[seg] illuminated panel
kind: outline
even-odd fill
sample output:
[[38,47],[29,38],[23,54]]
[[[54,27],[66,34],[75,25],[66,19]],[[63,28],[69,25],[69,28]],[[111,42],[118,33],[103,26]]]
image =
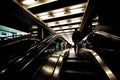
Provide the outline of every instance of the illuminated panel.
[[56,1],[58,0],[21,0],[20,4],[21,4],[27,8],[31,8],[37,6],[49,3]]
[[98,22],[92,22],[93,27],[94,26],[98,25]]
[[62,33],[69,32],[73,32],[75,30],[73,29],[69,30],[68,30],[56,31],[56,33]]
[[64,26],[52,28],[54,30],[60,30],[61,28],[61,30],[65,29],[69,29],[76,28],[80,27],[80,24],[74,24],[76,25]]
[[31,33],[38,33],[38,31],[34,31]]
[[81,3],[83,4],[79,4],[71,6],[58,9],[45,12],[36,14],[36,16],[42,20],[51,19],[53,18],[66,16],[80,13],[83,13],[85,8],[85,3]]
[[64,20],[60,20],[55,22],[50,22],[46,24],[50,27],[53,26],[55,26],[62,25],[75,23],[80,22],[81,22],[82,17],[78,17],[76,18],[72,18]]
[[12,36],[14,32],[16,35],[26,35],[29,34],[23,31],[18,30],[8,27],[1,25],[0,26],[0,37]]

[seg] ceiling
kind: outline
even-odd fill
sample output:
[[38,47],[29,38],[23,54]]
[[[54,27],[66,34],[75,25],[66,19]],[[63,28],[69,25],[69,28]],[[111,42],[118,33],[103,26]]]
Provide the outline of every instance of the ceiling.
[[[3,6],[7,8],[4,9],[9,9],[12,11],[10,12],[9,13],[9,15],[13,15],[15,16],[10,16],[8,21],[8,19],[8,18],[3,22],[7,22],[8,27],[10,23],[11,26],[11,23],[12,22],[13,23],[12,26],[15,26],[14,28],[22,30],[26,32],[29,32],[29,28],[31,21],[37,20],[43,23],[45,27],[55,32],[56,33],[60,34],[67,40],[72,44],[73,44],[71,37],[72,33],[74,30],[74,28],[76,28],[80,29],[81,23],[83,20],[84,13],[85,13],[88,1],[86,0],[12,0],[18,5],[28,12],[29,13],[23,14],[25,12],[15,6],[7,6],[11,3],[6,3],[6,6],[4,4]],[[96,17],[93,22],[92,25],[97,25],[97,17]],[[29,15],[29,14],[36,18],[31,20],[31,18],[24,15]],[[16,27],[16,22],[18,26],[19,24],[20,26],[21,27]],[[13,18],[17,18],[18,19],[13,19]],[[8,13],[7,11],[4,12],[7,13]],[[11,1],[9,0],[6,2]],[[12,8],[9,8],[10,7]],[[15,14],[12,14],[13,13]]]
[[60,34],[71,43],[73,44],[71,37],[71,35],[74,30],[74,28],[78,28],[79,29],[82,19],[83,15],[84,14],[87,3],[87,0],[13,0],[16,2],[21,6],[31,12],[35,17],[41,21],[43,21],[45,25],[46,25],[50,28],[56,33]]
[[[119,20],[120,18],[119,13],[120,15],[119,7],[119,3],[118,1],[108,0],[1,0],[0,3],[0,25],[6,26],[20,30],[25,32],[29,32],[30,27],[32,22],[37,22],[41,28],[41,25],[50,31],[53,32],[60,34],[67,40],[72,44],[73,44],[71,37],[74,28],[78,28],[82,33],[86,35],[89,30],[89,26],[91,25],[94,26],[98,24],[98,23],[106,26],[111,26],[112,30],[111,33],[116,33],[114,34],[120,35],[120,27],[119,29],[120,24]],[[97,16],[96,14],[97,12]]]

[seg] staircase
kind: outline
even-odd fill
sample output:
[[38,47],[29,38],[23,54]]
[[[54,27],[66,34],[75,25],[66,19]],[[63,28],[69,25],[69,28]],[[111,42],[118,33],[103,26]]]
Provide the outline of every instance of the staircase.
[[[101,69],[102,68],[99,68],[97,64],[89,57],[83,54],[78,55],[80,56],[77,56],[73,55],[75,56],[71,55],[73,56],[70,55],[67,57],[63,63],[63,64],[60,75],[59,80],[109,80],[104,74]],[[73,52],[72,54],[74,54]]]

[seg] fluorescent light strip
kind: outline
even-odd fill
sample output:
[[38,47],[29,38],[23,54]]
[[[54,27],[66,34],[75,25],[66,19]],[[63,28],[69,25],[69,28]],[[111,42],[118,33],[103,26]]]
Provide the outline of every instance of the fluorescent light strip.
[[20,0],[22,1],[21,4],[23,4],[26,8],[30,8],[41,5],[49,3],[56,1],[58,0]]
[[80,27],[80,24],[76,24],[76,25],[64,26],[52,28],[54,30],[60,30],[61,28],[61,30],[65,29],[69,29],[76,28]]
[[24,5],[29,5],[38,1],[33,0],[23,0],[21,3]]
[[38,31],[34,31],[31,33],[38,33]]
[[[60,20],[55,22],[50,22],[46,24],[50,27],[53,26],[56,26],[61,25],[74,23],[81,22],[81,17],[76,17],[78,18],[72,18],[64,20]],[[70,20],[70,22],[67,21]],[[58,22],[58,24],[55,23]]]
[[79,4],[72,6],[70,6],[70,9],[72,9],[80,7],[85,7],[86,5],[86,1],[85,3]]
[[79,8],[79,9],[70,10],[71,13],[67,14],[66,15],[64,11],[56,13],[53,13],[54,17],[50,17],[47,13],[47,15],[39,15],[41,14],[37,15],[35,16],[37,16],[42,20],[52,19],[58,17],[56,18],[61,17],[71,15],[78,14],[79,13],[83,13],[83,11],[84,13],[83,8]]
[[92,22],[92,25],[95,26],[99,24],[98,22]]
[[73,32],[75,30],[73,29],[69,30],[68,30],[56,31],[56,33],[60,33],[69,32]]
[[[37,16],[42,20],[51,19],[57,17],[61,17],[69,15],[71,15],[79,13],[83,13],[84,11],[84,7],[81,6],[85,6],[85,3],[81,3],[83,4],[78,4],[76,7],[76,5],[62,8],[58,9],[45,12],[36,14],[36,16]],[[67,7],[70,11],[70,13],[66,14],[65,15],[65,10]],[[54,16],[55,17],[50,17],[49,14],[49,12],[52,12]],[[78,5],[79,5],[79,6],[78,7]]]
[[44,12],[36,14],[36,15],[40,16],[38,15],[43,15],[41,16],[46,15],[47,15],[49,11],[50,12],[56,13],[64,11],[65,8],[68,8],[72,10],[73,9],[80,8],[86,5],[86,3],[80,3],[82,4],[72,5],[74,6],[65,7],[57,9]]

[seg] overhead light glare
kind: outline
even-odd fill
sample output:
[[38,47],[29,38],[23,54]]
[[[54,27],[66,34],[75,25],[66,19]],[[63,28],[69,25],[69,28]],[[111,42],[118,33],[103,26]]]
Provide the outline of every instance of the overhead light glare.
[[59,30],[68,29],[79,28],[80,26],[80,24],[74,24],[76,25],[64,26],[52,28],[54,30]]
[[[80,13],[84,13],[84,9],[85,11],[84,7],[81,6],[85,6],[85,3],[81,3],[83,4],[78,4],[77,6],[75,5],[67,7],[57,9],[49,11],[36,14],[36,16],[39,16],[40,18],[40,19],[44,20],[56,18],[65,16],[72,15]],[[48,12],[52,12],[54,16],[55,17],[50,17]]]
[[73,29],[69,30],[68,30],[56,31],[56,33],[60,33],[69,32],[73,32],[75,30]]
[[56,1],[58,0],[21,0],[21,2],[20,3],[24,5],[22,6],[25,6],[27,8],[31,8],[37,6],[38,6],[49,3]]

